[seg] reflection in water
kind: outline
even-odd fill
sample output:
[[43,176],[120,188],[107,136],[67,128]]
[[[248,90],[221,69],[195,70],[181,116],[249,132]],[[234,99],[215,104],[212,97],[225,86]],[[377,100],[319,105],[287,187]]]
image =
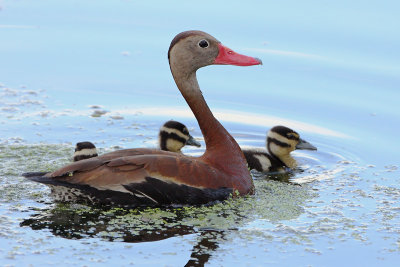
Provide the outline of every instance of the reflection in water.
[[294,177],[295,173],[292,171],[288,169],[284,172],[276,172],[262,173],[255,170],[251,170],[251,173],[254,179],[258,180],[262,179],[266,179],[283,182],[287,183],[291,183],[291,179]]
[[[295,120],[291,120],[284,118],[271,116],[264,114],[258,114],[242,112],[238,112],[234,110],[214,110],[215,117],[221,121],[227,122],[238,123],[246,125],[254,125],[258,127],[264,127],[268,129],[275,125],[285,125],[295,129],[300,132],[305,132],[327,136],[349,139],[351,137],[341,132],[336,131],[315,125]],[[133,115],[139,112],[149,116],[158,116],[160,113],[160,107],[155,108],[151,107],[149,108],[114,110],[115,113],[127,115]],[[186,108],[179,108],[166,106],[162,108],[164,114],[171,116],[183,118],[190,118],[194,115]]]
[[93,208],[79,205],[68,205],[58,204],[55,208],[51,209],[43,210],[27,219],[22,222],[20,226],[29,226],[34,230],[48,229],[56,236],[71,239],[78,239],[92,237],[98,237],[110,241],[120,241],[133,243],[138,242],[145,242],[161,240],[178,235],[183,235],[195,233],[194,229],[183,225],[179,225],[172,227],[167,224],[171,223],[169,217],[176,217],[166,210],[164,211],[159,210],[160,214],[156,214],[150,210],[139,210],[109,209],[111,210]]
[[[98,237],[110,241],[119,241],[131,243],[158,241],[172,237],[197,233],[199,234],[197,243],[193,246],[190,259],[185,266],[203,266],[208,261],[212,254],[218,247],[218,241],[223,239],[224,234],[224,230],[210,229],[197,229],[192,226],[181,224],[184,219],[184,215],[181,209],[163,210],[132,210],[116,209],[106,210],[74,205],[69,206],[59,205],[52,209],[43,210],[33,215],[29,219],[25,219],[20,225],[30,227],[34,230],[41,230],[46,229],[50,230],[53,235],[69,239],[79,239],[91,237]],[[224,218],[224,213],[220,215]],[[124,221],[122,224],[117,223]]]
[[[221,243],[225,242],[226,231],[235,231],[240,227],[258,219],[266,219],[272,221],[277,221],[297,218],[303,212],[306,199],[311,197],[306,186],[299,187],[289,183],[284,183],[266,179],[264,174],[264,179],[255,177],[255,183],[258,193],[254,196],[228,200],[211,206],[169,208],[140,208],[134,209],[89,207],[75,204],[58,204],[50,208],[38,210],[28,218],[22,221],[20,226],[28,226],[34,230],[49,230],[55,236],[71,239],[96,238],[113,242],[127,242],[131,243],[160,241],[172,237],[193,234],[198,234],[197,240],[192,249],[191,256],[186,266],[203,266],[217,250]],[[289,181],[291,173],[287,173],[275,178]]]
[[190,259],[185,266],[204,266],[208,262],[210,257],[212,256],[211,252],[216,251],[219,246],[217,241],[224,238],[225,231],[209,230],[202,230],[200,233],[197,244],[193,247]]
[[256,180],[268,180],[281,182],[290,184],[295,185],[299,185],[299,181],[300,181],[298,177],[302,175],[302,174],[306,172],[301,168],[297,168],[293,169],[286,168],[285,171],[279,172],[271,172],[265,173],[259,172],[255,170],[251,170],[252,177]]

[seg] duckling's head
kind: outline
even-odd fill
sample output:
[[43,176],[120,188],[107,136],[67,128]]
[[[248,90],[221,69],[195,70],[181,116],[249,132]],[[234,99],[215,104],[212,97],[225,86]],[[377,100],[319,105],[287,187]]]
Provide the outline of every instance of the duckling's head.
[[190,145],[195,146],[200,148],[201,144],[195,140],[189,133],[187,127],[183,124],[174,120],[170,120],[165,123],[160,129],[159,136],[159,141],[160,149],[162,150],[174,152],[181,152],[181,149],[186,145]]
[[90,142],[86,141],[87,142],[78,142],[75,147],[75,151],[73,157],[73,161],[77,161],[81,160],[98,156],[97,150],[94,144]]
[[295,167],[296,164],[294,159],[290,158],[289,154],[296,149],[313,150],[317,150],[317,148],[308,142],[300,138],[300,135],[295,131],[287,127],[283,126],[276,126],[271,128],[267,135],[267,148],[270,154],[276,156],[281,160],[289,167]]

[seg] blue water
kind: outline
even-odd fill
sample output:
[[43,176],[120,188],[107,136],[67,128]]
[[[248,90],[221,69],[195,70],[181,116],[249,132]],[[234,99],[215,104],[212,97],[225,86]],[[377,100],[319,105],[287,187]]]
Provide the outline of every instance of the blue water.
[[[221,266],[228,262],[244,266],[278,265],[325,266],[383,265],[390,266],[399,261],[400,226],[398,222],[399,177],[400,90],[400,34],[399,1],[290,1],[217,2],[157,1],[18,1],[4,0],[0,4],[0,143],[6,147],[12,144],[30,145],[39,143],[72,146],[77,141],[92,140],[100,148],[147,146],[155,146],[158,127],[169,118],[178,119],[188,125],[193,135],[201,139],[200,130],[174,83],[169,70],[167,53],[170,42],[177,33],[191,28],[206,31],[237,52],[261,58],[264,65],[255,67],[213,66],[199,70],[198,77],[201,88],[210,107],[241,145],[264,146],[265,132],[274,124],[283,124],[293,128],[319,149],[317,153],[295,152],[303,161],[308,173],[297,176],[299,181],[310,176],[312,189],[319,195],[303,204],[304,212],[295,219],[257,219],[239,226],[239,232],[227,232],[225,238],[207,261],[210,265]],[[139,264],[177,266],[186,264],[193,244],[198,238],[198,233],[173,237],[167,240],[130,244],[87,239],[90,244],[97,243],[105,253],[94,252],[93,258],[77,255],[83,259],[72,263],[91,264],[100,256],[104,265],[112,262],[122,265],[132,262]],[[28,217],[14,211],[14,202],[2,205],[3,218],[10,217],[10,227],[20,235],[26,235],[33,240],[46,239],[46,250],[55,249],[54,255],[39,257],[25,245],[22,253],[10,258],[11,249],[0,248],[0,261],[10,265],[45,264],[62,265],[76,245],[84,247],[83,242],[54,236],[44,230],[36,231],[18,227],[18,222]],[[0,235],[1,247],[18,247],[19,238],[4,238]],[[8,174],[1,184],[3,190],[22,178]],[[90,105],[98,105],[108,113],[99,118],[89,116],[96,110]],[[337,227],[325,237],[321,225],[325,223]],[[188,149],[187,153],[200,154],[202,150]],[[36,201],[22,204],[28,210]],[[314,226],[322,232],[310,235]],[[273,235],[272,241],[264,235]]]

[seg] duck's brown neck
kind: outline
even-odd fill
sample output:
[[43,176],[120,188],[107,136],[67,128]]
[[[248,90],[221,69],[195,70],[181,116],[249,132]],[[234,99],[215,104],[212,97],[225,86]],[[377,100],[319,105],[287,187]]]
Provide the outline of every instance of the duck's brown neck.
[[226,162],[229,162],[228,166],[234,168],[233,166],[243,167],[246,163],[239,146],[233,138],[227,131],[218,121],[213,115],[204,98],[198,84],[195,71],[184,77],[177,77],[173,75],[176,83],[183,96],[193,112],[198,122],[206,143],[206,151],[203,157],[217,164],[220,162],[226,166]]

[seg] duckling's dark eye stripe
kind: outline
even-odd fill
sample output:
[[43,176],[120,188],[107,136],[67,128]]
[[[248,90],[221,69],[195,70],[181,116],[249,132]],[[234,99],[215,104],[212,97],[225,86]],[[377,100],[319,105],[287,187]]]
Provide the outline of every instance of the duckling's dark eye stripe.
[[97,157],[98,156],[96,148],[84,148],[80,150],[76,150],[74,154],[73,159],[74,161],[78,161],[84,159],[95,157]]
[[169,139],[173,139],[180,142],[185,143],[186,143],[186,139],[183,138],[175,133],[169,133],[165,136]]
[[299,137],[293,134],[288,134],[290,135],[286,135],[286,139],[287,138],[291,140],[299,140]]
[[160,146],[162,150],[167,150],[167,146],[166,141],[167,143],[168,139],[172,139],[182,143],[183,144],[185,144],[187,140],[174,133],[161,132],[160,135],[160,139],[161,141]]
[[274,138],[268,137],[268,138],[267,142],[269,143],[273,143],[281,147],[290,147],[290,144],[285,143],[278,140]]

